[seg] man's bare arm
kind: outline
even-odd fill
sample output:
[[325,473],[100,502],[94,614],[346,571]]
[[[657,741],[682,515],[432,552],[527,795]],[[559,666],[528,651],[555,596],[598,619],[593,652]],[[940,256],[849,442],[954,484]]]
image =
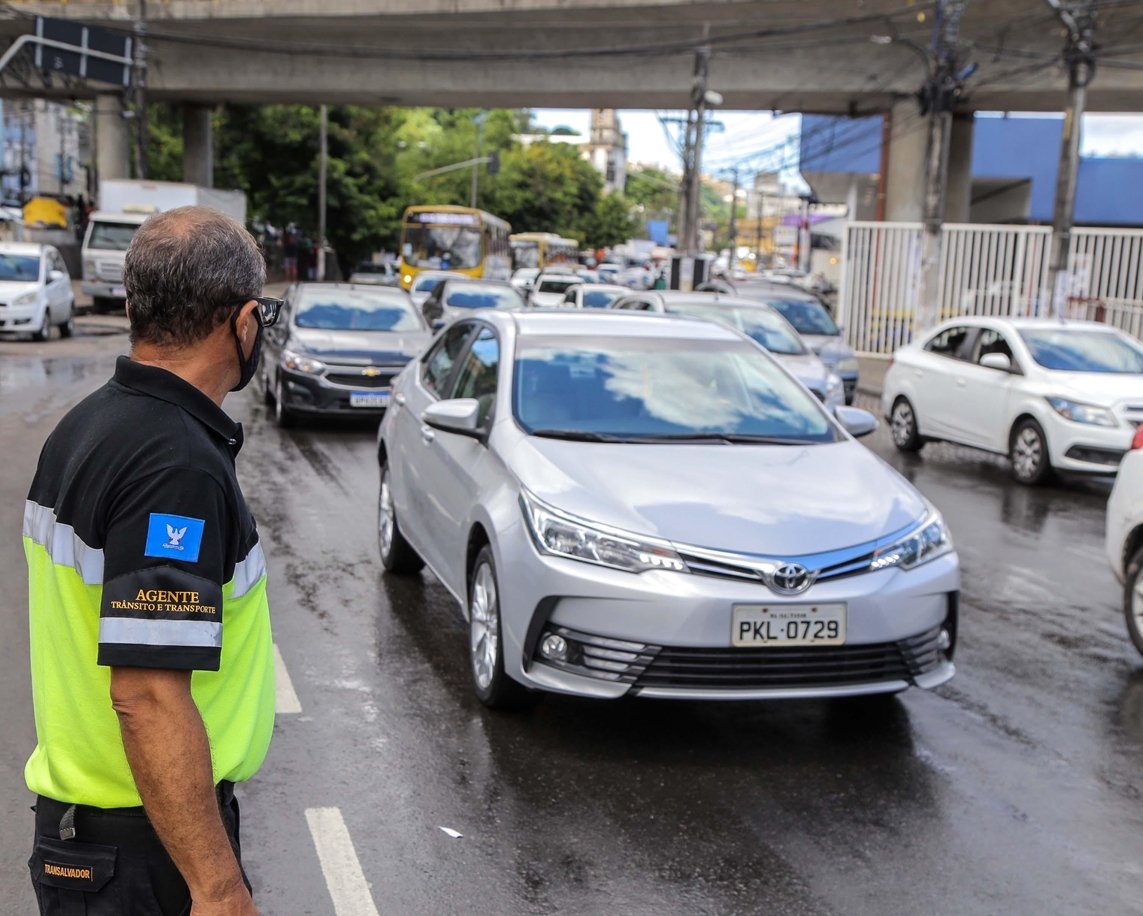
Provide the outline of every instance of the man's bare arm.
[[120,667],[112,667],[110,695],[119,719],[126,755],[147,814],[163,844],[188,885],[196,914],[256,914],[218,809],[207,733],[190,691],[191,671]]

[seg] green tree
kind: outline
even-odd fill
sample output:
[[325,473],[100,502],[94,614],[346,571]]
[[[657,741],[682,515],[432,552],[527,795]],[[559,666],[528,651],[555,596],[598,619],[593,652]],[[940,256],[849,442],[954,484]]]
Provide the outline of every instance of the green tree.
[[631,203],[622,194],[612,193],[603,196],[585,221],[585,240],[590,247],[612,247],[625,242],[634,236],[640,227],[633,215]]
[[168,103],[148,105],[147,177],[153,180],[168,181],[181,181],[183,148],[181,108],[177,105]]
[[641,205],[649,218],[660,219],[667,219],[673,229],[678,230],[677,215],[680,198],[680,177],[653,167],[631,169],[628,173],[625,188],[626,197],[635,205]]

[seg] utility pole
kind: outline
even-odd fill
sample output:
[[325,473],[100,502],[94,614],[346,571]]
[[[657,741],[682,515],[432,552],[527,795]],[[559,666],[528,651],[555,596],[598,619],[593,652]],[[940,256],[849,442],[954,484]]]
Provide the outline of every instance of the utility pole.
[[1079,163],[1082,120],[1085,112],[1087,89],[1095,75],[1094,35],[1095,23],[1095,3],[1091,0],[1064,6],[1057,0],[1045,0],[1055,11],[1067,31],[1064,58],[1068,66],[1068,100],[1061,143],[1053,221],[1053,246],[1049,277],[1053,314],[1058,317],[1063,315],[1070,286],[1068,267]]
[[328,122],[328,106],[323,103],[320,107],[319,196],[319,218],[318,241],[316,256],[316,280],[321,283],[325,278],[325,254],[327,219]]
[[733,186],[728,230],[730,255],[729,260],[729,268],[732,272],[737,263],[737,204],[739,185],[739,168],[732,168]]
[[939,280],[942,228],[946,206],[949,152],[953,117],[968,71],[962,71],[958,63],[957,46],[960,20],[968,0],[938,0],[935,24],[930,52],[930,74],[922,90],[922,114],[927,114],[929,119],[926,159],[920,282],[914,331],[921,331],[934,326],[939,320]]
[[146,0],[139,0],[139,14],[134,23],[135,40],[135,64],[134,71],[136,98],[136,135],[137,141],[136,152],[138,177],[146,180],[148,169],[147,157],[148,121],[146,88],[147,50],[145,42],[146,28]]
[[685,230],[683,236],[683,247],[686,254],[693,256],[699,254],[699,235],[701,187],[701,167],[706,111],[708,99],[709,48],[700,48],[695,54],[694,77],[692,88],[692,105],[693,127],[689,132],[690,145],[688,167],[686,171],[686,189]]
[[487,119],[487,112],[481,112],[472,119],[477,125],[476,151],[472,168],[470,198],[470,207],[476,209],[478,202],[479,169],[482,158],[482,149],[484,126]]

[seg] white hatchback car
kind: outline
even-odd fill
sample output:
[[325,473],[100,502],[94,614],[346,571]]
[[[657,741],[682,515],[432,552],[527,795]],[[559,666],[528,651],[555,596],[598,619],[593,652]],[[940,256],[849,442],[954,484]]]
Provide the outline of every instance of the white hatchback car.
[[1132,442],[1132,448],[1124,458],[1107,506],[1106,521],[1106,549],[1112,569],[1119,581],[1124,584],[1123,605],[1128,633],[1137,650],[1143,655],[1143,426],[1139,427]]
[[902,451],[918,451],[927,440],[949,441],[1009,456],[1014,479],[1027,485],[1044,481],[1054,469],[1071,473],[1114,475],[1143,417],[1143,344],[1112,327],[1094,322],[1049,319],[966,317],[949,321],[897,351],[883,383],[882,412],[890,422],[894,444]]
[[70,337],[74,330],[74,297],[67,268],[58,250],[52,246],[32,243],[1,242],[0,247],[0,334],[29,334],[37,341],[48,341],[53,325],[59,328],[61,337]]

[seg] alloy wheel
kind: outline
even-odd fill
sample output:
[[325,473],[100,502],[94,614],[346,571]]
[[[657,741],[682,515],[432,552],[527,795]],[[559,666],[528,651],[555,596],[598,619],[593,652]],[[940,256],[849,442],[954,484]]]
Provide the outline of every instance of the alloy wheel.
[[1011,460],[1017,476],[1021,479],[1031,479],[1036,476],[1044,459],[1043,448],[1043,443],[1037,431],[1031,427],[1024,427],[1017,435],[1013,444]]
[[486,563],[481,563],[475,573],[470,604],[470,647],[473,672],[478,687],[485,690],[490,686],[495,675],[499,646],[499,621],[497,587],[491,567]]
[[392,549],[394,519],[392,497],[389,482],[389,476],[387,468],[382,475],[379,499],[378,522],[378,535],[379,547],[383,558],[388,557]]

